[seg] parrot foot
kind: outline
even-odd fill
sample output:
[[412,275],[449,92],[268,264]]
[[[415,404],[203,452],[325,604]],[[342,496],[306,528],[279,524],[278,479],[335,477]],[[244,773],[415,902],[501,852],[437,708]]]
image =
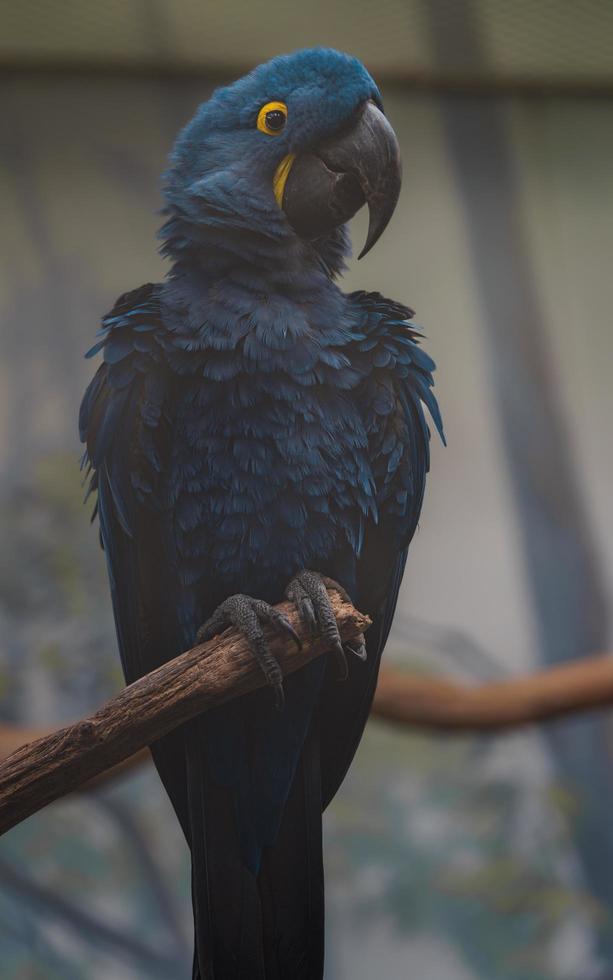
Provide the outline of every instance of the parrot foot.
[[352,601],[343,587],[334,580],[317,572],[304,569],[292,579],[286,589],[285,594],[297,607],[302,620],[313,635],[319,631],[328,642],[337,660],[339,667],[338,681],[346,680],[348,673],[348,669],[345,651],[349,651],[361,660],[366,660],[366,649],[363,639],[354,642],[353,646],[343,646],[329,598],[326,589],[330,588],[336,590],[347,603]]
[[272,606],[262,600],[245,595],[238,594],[230,597],[220,604],[210,617],[197,631],[196,641],[201,644],[229,627],[234,627],[242,633],[265,677],[267,684],[271,686],[275,693],[275,705],[278,710],[282,710],[284,703],[283,676],[278,663],[270,652],[262,627],[266,625],[291,637],[300,650],[301,641],[288,620]]

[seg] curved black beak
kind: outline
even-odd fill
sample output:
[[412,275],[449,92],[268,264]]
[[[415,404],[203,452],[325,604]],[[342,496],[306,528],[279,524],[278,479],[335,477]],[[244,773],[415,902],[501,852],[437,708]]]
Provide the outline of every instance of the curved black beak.
[[350,128],[326,141],[310,152],[295,158],[286,180],[281,203],[290,224],[301,237],[314,239],[322,237],[350,219],[366,203],[369,209],[369,226],[366,242],[359,256],[363,257],[380,237],[390,220],[398,199],[401,183],[401,167],[399,147],[395,134],[385,116],[372,101],[368,101],[363,106]]

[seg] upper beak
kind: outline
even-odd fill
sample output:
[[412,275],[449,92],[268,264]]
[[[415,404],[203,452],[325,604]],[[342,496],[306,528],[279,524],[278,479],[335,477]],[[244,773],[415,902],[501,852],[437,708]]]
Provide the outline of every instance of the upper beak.
[[401,184],[401,167],[399,147],[395,134],[385,116],[373,102],[367,100],[349,129],[331,138],[309,152],[295,158],[285,158],[276,174],[282,171],[283,187],[280,194],[276,176],[275,192],[290,223],[299,236],[309,239],[320,238],[347,221],[366,203],[369,209],[369,226],[366,242],[359,256],[363,257],[373,246],[388,224],[397,203]]

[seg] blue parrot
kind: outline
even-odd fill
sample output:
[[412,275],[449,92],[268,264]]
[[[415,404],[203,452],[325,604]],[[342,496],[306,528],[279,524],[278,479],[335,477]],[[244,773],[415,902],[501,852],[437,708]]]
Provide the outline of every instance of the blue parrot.
[[[422,350],[412,311],[375,293],[343,293],[336,283],[350,249],[345,223],[365,204],[370,212],[366,252],[383,232],[397,203],[401,177],[398,145],[373,79],[357,59],[330,49],[313,49],[275,58],[211,96],[177,138],[164,179],[165,217],[162,251],[173,263],[165,283],[145,285],[118,298],[87,357],[102,351],[104,358],[82,400],[80,426],[108,569],[119,648],[127,683],[231,625],[242,630],[269,685],[199,717],[152,745],[153,757],[191,850],[195,939],[194,978],[209,980],[313,980],[322,976],[324,920],[321,816],[343,779],[362,735],[376,684],[380,656],[390,628],[408,549],[420,513],[429,458],[429,432],[424,405],[442,436],[440,415],[432,391],[433,360]],[[296,604],[303,621],[329,639],[331,653],[284,680],[267,646],[265,626],[294,638],[290,623],[272,607],[286,596]],[[336,582],[373,621],[364,643],[343,649],[325,589]]]

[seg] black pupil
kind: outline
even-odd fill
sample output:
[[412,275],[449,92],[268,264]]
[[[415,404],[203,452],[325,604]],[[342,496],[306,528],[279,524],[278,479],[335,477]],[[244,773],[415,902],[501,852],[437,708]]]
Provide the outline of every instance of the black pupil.
[[280,131],[285,126],[285,114],[280,110],[271,110],[266,113],[265,119],[267,127],[274,132]]

